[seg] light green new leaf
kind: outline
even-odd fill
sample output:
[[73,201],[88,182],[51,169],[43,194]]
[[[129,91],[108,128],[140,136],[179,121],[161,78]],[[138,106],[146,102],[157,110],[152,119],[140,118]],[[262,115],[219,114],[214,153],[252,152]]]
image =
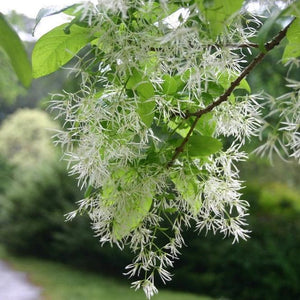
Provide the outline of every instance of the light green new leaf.
[[147,127],[150,127],[152,123],[154,116],[154,109],[156,105],[155,101],[150,99],[155,95],[154,89],[151,83],[149,82],[144,82],[140,84],[139,84],[136,89],[137,92],[140,97],[140,102],[138,103],[138,107],[137,111],[140,117]]
[[197,215],[201,209],[202,203],[201,197],[199,189],[199,184],[197,180],[194,176],[190,175],[185,176],[183,181],[183,179],[177,173],[171,175],[171,178],[177,190],[181,195],[184,200],[188,203],[192,213],[195,215]]
[[[220,76],[220,77],[218,81],[224,88],[224,89],[228,89],[233,81],[237,79],[239,75],[231,74],[228,72],[223,72]],[[246,79],[242,79],[238,86],[234,89],[243,89],[251,93],[251,89]]]
[[286,36],[288,40],[288,43],[283,54],[282,59],[283,63],[287,62],[290,58],[295,58],[300,56],[300,20],[296,19],[291,25],[288,30]]
[[152,199],[153,195],[145,195],[142,193],[140,198],[128,198],[128,200],[123,208],[119,210],[117,215],[113,223],[113,236],[118,240],[119,240],[126,236],[140,224],[148,213],[151,207],[152,203]]
[[32,57],[33,73],[33,77],[36,78],[44,76],[49,74],[57,70],[66,63],[73,58],[76,53],[96,37],[91,35],[89,28],[80,27],[74,24],[69,34],[64,33],[64,28],[69,24],[64,24],[55,28],[41,37],[37,42],[33,50]]
[[187,137],[186,136],[188,133],[190,129],[190,127],[187,123],[183,123],[179,126],[177,125],[179,124],[173,121],[169,121],[167,124],[169,128],[176,131],[176,133],[177,133],[183,137]]
[[213,38],[217,37],[223,30],[224,26],[228,25],[228,22],[233,14],[237,12],[241,9],[244,0],[197,0],[199,7],[201,12],[203,12],[209,23],[210,33]]
[[139,96],[144,99],[148,99],[152,98],[155,94],[154,89],[151,83],[149,82],[142,82],[142,83],[138,85],[136,89]]
[[196,135],[192,135],[194,136],[191,136],[188,142],[188,154],[192,157],[196,157],[207,156],[215,153],[222,149],[222,143],[218,140],[209,136]]
[[23,86],[28,87],[30,86],[32,79],[32,75],[31,64],[29,60],[24,46],[18,35],[6,21],[2,13],[0,13],[0,47],[2,47],[10,59],[12,66],[16,73]]
[[141,100],[138,104],[138,106],[137,111],[141,119],[147,127],[150,127],[153,121],[154,117],[154,109],[156,105],[155,101],[153,100],[149,100],[141,99]]
[[175,78],[169,75],[164,75],[163,77],[164,81],[162,85],[163,93],[167,95],[174,95],[176,93],[178,88],[178,84]]
[[216,122],[213,118],[213,117],[212,113],[209,113],[202,115],[200,119],[199,119],[195,128],[201,135],[206,136],[212,136],[215,130],[216,126]]
[[136,89],[137,85],[143,80],[143,76],[142,75],[138,70],[134,69],[133,69],[131,74],[127,82],[126,87],[128,89],[132,89],[132,90]]
[[150,99],[155,95],[155,91],[151,82],[145,77],[137,70],[133,69],[131,74],[126,84],[126,88],[134,91],[138,94],[139,98],[139,102],[138,104],[137,111],[141,119],[147,127],[151,126],[154,116],[154,109],[156,105],[155,101]]

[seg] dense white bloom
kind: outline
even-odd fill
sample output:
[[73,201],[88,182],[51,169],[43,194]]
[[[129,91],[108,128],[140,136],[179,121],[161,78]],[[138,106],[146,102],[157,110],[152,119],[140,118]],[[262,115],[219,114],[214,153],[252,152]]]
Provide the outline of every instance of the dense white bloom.
[[[241,44],[245,47],[256,33],[261,21],[254,15],[245,23],[241,16],[234,16],[231,26],[227,26],[215,37],[209,33],[207,20],[196,4],[180,7],[165,1],[99,0],[96,6],[86,2],[82,7],[82,20],[87,19],[95,38],[91,51],[78,61],[74,71],[82,76],[80,92],[53,96],[51,106],[65,121],[65,131],[56,132],[56,142],[65,149],[64,157],[69,163],[70,173],[77,176],[80,186],[87,189],[84,199],[79,202],[77,211],[70,212],[66,217],[67,221],[84,212],[89,215],[95,234],[102,243],[116,244],[121,250],[127,245],[136,256],[126,268],[125,275],[134,278],[144,278],[131,283],[135,289],[142,288],[148,299],[158,292],[153,279],[159,276],[164,283],[172,279],[168,268],[172,267],[184,245],[183,230],[196,223],[197,229],[222,233],[233,238],[233,242],[248,238],[249,230],[245,230],[248,204],[241,196],[242,185],[236,163],[246,159],[247,155],[240,149],[247,140],[268,129],[268,140],[256,153],[272,156],[274,150],[280,155],[284,153],[300,160],[299,139],[299,82],[289,81],[292,92],[277,99],[269,97],[262,107],[261,95],[250,95],[248,84],[243,80],[239,89],[243,89],[240,96],[231,93],[228,99],[200,118],[198,124],[194,123],[196,113],[215,103],[241,74],[246,58],[243,50],[239,50]],[[188,133],[194,138],[199,134],[211,141],[205,152],[191,154]],[[275,115],[280,117],[280,130],[272,131],[269,119]],[[233,143],[222,150],[220,139],[229,137],[234,139]],[[262,116],[265,106],[271,107],[273,115]],[[187,145],[182,144],[186,136]],[[157,242],[162,237],[163,242]]]
[[252,96],[247,96],[243,99],[237,98],[234,104],[227,102],[217,108],[215,113],[215,117],[218,121],[217,123],[216,134],[219,135],[229,136],[233,136],[242,143],[245,143],[246,139],[250,140],[250,137],[258,135],[259,130],[262,124],[260,109],[261,107],[257,101],[261,97],[258,95],[250,95]]

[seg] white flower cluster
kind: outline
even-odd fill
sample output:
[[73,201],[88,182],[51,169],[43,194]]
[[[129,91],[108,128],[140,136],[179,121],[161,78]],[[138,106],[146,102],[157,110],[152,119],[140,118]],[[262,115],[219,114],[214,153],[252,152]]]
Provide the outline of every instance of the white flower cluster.
[[[219,145],[217,138],[234,137],[234,142],[228,149],[218,150],[203,157],[190,157],[184,153],[173,159],[176,148],[191,127],[191,121],[183,119],[189,111],[197,111],[214,102],[229,86],[227,75],[233,78],[239,77],[245,57],[242,52],[237,50],[239,43],[247,44],[256,31],[250,27],[243,28],[241,18],[236,19],[233,26],[215,40],[195,20],[204,18],[195,4],[176,15],[176,26],[168,26],[175,8],[166,1],[149,1],[101,0],[95,7],[86,6],[82,14],[89,19],[97,40],[93,41],[94,48],[85,57],[95,56],[86,63],[83,59],[76,65],[82,76],[81,90],[77,94],[66,93],[60,97],[54,97],[51,106],[65,121],[65,131],[56,133],[57,140],[65,149],[65,159],[69,161],[70,173],[76,175],[82,188],[87,188],[85,199],[79,201],[79,208],[67,215],[67,219],[72,219],[79,213],[87,212],[91,219],[93,229],[102,243],[117,244],[121,249],[127,244],[136,256],[126,270],[127,276],[142,278],[132,283],[135,289],[142,288],[148,298],[157,293],[154,278],[158,275],[164,283],[172,278],[168,270],[177,258],[184,243],[182,231],[194,221],[198,229],[222,233],[226,236],[233,236],[233,242],[248,238],[249,231],[245,229],[248,203],[240,198],[242,185],[235,163],[246,159],[246,155],[239,148],[247,139],[257,134],[262,122],[258,95],[250,96],[245,87],[241,97],[233,96],[210,113],[208,139]],[[299,158],[299,116],[285,110],[283,124],[289,138],[287,143],[295,152],[294,156]],[[300,95],[295,92],[293,97],[281,101],[294,101],[296,105],[295,97]],[[254,17],[252,24],[259,23]],[[180,132],[181,125],[187,126]]]
[[[285,94],[277,98],[270,96],[267,99],[264,104],[271,113],[264,116],[264,125],[260,130],[260,139],[263,140],[263,136],[267,131],[267,138],[263,144],[253,151],[262,156],[267,155],[272,162],[273,153],[275,153],[284,160],[289,158],[293,158],[300,163],[300,131],[299,133],[300,125],[300,82],[294,80],[288,79],[287,87],[291,89],[291,92]],[[277,116],[276,120],[280,120],[274,124],[273,120],[274,116]]]
[[258,136],[260,127],[263,123],[261,117],[261,105],[257,101],[261,99],[260,95],[251,95],[241,98],[237,97],[234,104],[227,102],[215,109],[215,117],[218,121],[216,131],[216,135],[231,136],[235,137],[239,141],[244,144],[247,138],[249,140],[253,136]]

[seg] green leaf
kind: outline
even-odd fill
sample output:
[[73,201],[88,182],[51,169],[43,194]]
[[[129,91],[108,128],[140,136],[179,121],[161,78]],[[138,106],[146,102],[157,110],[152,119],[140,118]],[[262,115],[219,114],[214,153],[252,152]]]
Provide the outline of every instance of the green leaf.
[[209,136],[195,135],[194,135],[189,138],[188,145],[188,153],[191,157],[195,157],[208,156],[217,152],[222,149],[222,143],[218,140]]
[[148,127],[150,127],[153,121],[154,117],[154,109],[156,105],[155,101],[153,100],[152,100],[141,98],[141,100],[138,104],[138,106],[137,111],[141,119],[145,124]]
[[201,197],[199,189],[199,183],[197,179],[193,176],[191,175],[187,175],[183,178],[177,173],[171,175],[171,179],[173,182],[177,190],[181,195],[187,203],[188,203],[192,213],[195,215],[197,215],[201,209],[202,203]]
[[201,12],[203,12],[209,23],[210,32],[212,37],[213,38],[217,37],[222,32],[224,27],[230,23],[230,17],[241,9],[244,0],[197,0]]
[[169,75],[164,75],[163,77],[164,81],[162,85],[163,93],[167,95],[172,95],[176,94],[178,88],[178,84],[175,78]]
[[73,25],[70,34],[65,34],[64,29],[67,24],[60,25],[41,37],[37,42],[33,50],[32,57],[33,70],[33,74],[34,78],[42,77],[51,73],[57,70],[62,66],[72,59],[77,52],[95,38],[90,34],[90,29]]
[[135,90],[138,84],[143,80],[143,76],[142,75],[138,70],[134,69],[133,68],[132,73],[127,82],[126,87],[128,89],[130,89]]
[[145,195],[145,193],[141,193],[141,197],[137,198],[129,198],[126,202],[123,208],[119,210],[113,223],[113,236],[118,240],[119,240],[126,236],[140,224],[148,213],[151,207],[153,195]]
[[[114,237],[119,240],[128,235],[133,230],[138,227],[148,213],[151,207],[154,194],[156,188],[155,184],[145,184],[146,188],[142,188],[138,191],[131,192],[134,184],[138,181],[140,182],[135,187],[142,187],[143,185],[136,170],[132,168],[121,168],[112,173],[112,177],[115,181],[115,183],[109,186],[107,190],[107,194],[102,196],[108,205],[116,205],[115,217],[113,221],[113,225],[112,232]],[[119,187],[116,190],[116,183],[119,183]],[[130,196],[128,196],[130,192]]]
[[7,22],[2,14],[0,12],[0,47],[2,47],[8,56],[10,60],[11,64],[23,86],[28,87],[30,86],[32,79],[32,75],[31,64],[29,60],[24,46],[22,42],[17,34]]
[[282,58],[283,63],[285,63],[291,58],[295,58],[300,56],[300,19],[296,19],[291,25],[288,29],[287,34],[286,36],[288,40],[288,44],[285,48]]
[[151,83],[149,82],[143,82],[136,87],[137,92],[140,97],[140,101],[138,104],[137,112],[147,127],[150,127],[153,121],[154,115],[154,109],[156,105],[155,101],[150,99],[155,95],[154,89]]
[[206,136],[212,136],[215,130],[216,126],[216,122],[213,118],[213,114],[212,113],[209,113],[202,115],[200,119],[198,121],[196,125],[195,130],[199,132],[201,135]]
[[[230,86],[232,82],[238,78],[238,75],[232,74],[231,74],[228,72],[223,72],[218,80],[219,84],[221,84],[226,91]],[[243,89],[249,92],[250,94],[251,90],[251,89],[246,79],[242,79],[240,83],[235,89]]]
[[221,85],[211,81],[211,82],[208,83],[208,93],[212,98],[216,98],[223,94],[224,92],[224,87]]
[[181,122],[182,124],[179,126],[177,125],[179,124],[173,121],[169,121],[167,124],[170,129],[171,127],[171,129],[176,131],[176,133],[177,133],[183,137],[187,137],[186,136],[190,129],[190,127],[187,123],[182,123],[182,122],[182,120],[178,121]]
[[260,29],[256,37],[256,40],[259,46],[259,48],[262,52],[266,52],[265,46],[264,46],[265,44],[268,40],[269,33],[270,31],[274,26],[274,25],[278,20],[281,15],[281,11],[279,9],[278,11],[270,16]]
[[42,18],[49,16],[55,15],[63,12],[68,13],[74,12],[75,8],[76,8],[80,5],[78,4],[72,4],[74,5],[62,6],[59,8],[56,6],[51,6],[40,9],[38,13],[36,18],[36,22],[32,32],[33,35],[37,26],[40,22]]
[[152,98],[155,94],[154,89],[151,83],[149,82],[141,82],[143,83],[139,84],[138,85],[136,88],[138,95],[142,98],[146,100]]

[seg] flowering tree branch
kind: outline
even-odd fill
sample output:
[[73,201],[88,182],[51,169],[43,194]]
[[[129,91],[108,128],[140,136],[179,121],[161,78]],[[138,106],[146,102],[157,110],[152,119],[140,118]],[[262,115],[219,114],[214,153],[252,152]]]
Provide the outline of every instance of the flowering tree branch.
[[294,20],[292,20],[289,24],[276,35],[271,41],[267,42],[264,46],[264,51],[260,52],[235,80],[231,84],[229,88],[216,100],[203,109],[198,110],[197,112],[191,113],[187,112],[184,117],[186,119],[192,117],[196,117],[191,126],[186,136],[178,147],[176,148],[171,160],[168,162],[167,166],[170,167],[181,153],[183,152],[185,147],[197,124],[202,115],[206,114],[213,110],[216,107],[228,100],[228,98],[234,90],[247,75],[261,62],[268,52],[278,45],[279,45],[286,35],[288,29]]
[[[160,277],[163,283],[172,279],[168,269],[178,257],[184,243],[183,228],[194,222],[197,230],[210,230],[234,237],[233,242],[248,238],[246,217],[249,203],[241,198],[240,190],[242,186],[235,163],[247,159],[247,154],[240,149],[240,144],[264,129],[262,106],[256,101],[261,99],[256,95],[251,95],[249,85],[244,79],[264,57],[287,36],[288,41],[281,62],[300,64],[300,46],[298,42],[299,21],[289,25],[264,46],[265,37],[281,14],[266,15],[269,19],[259,29],[260,21],[253,15],[243,15],[243,0],[221,1],[179,1],[149,1],[99,0],[97,5],[82,3],[73,14],[75,18],[69,25],[69,33],[65,34],[66,24],[57,27],[39,39],[33,51],[33,77],[40,77],[51,73],[66,63],[82,48],[88,45],[89,52],[82,55],[73,70],[83,76],[79,90],[75,93],[66,92],[52,97],[51,106],[65,120],[66,128],[56,134],[57,143],[63,145],[70,168],[70,173],[75,175],[86,192],[77,209],[66,216],[70,219],[86,211],[91,219],[93,229],[102,243],[116,244],[121,248],[127,244],[136,256],[126,270],[127,276],[138,278],[131,284],[135,289],[142,288],[148,298],[157,293],[155,278]],[[300,85],[298,81],[291,81],[292,94],[281,99],[281,129],[285,134],[284,144],[291,150],[291,157],[300,158],[298,126]],[[257,48],[262,51],[241,71],[242,53],[236,50],[241,48]],[[227,101],[237,86],[250,92],[240,95],[235,103]],[[290,4],[289,11],[285,10],[284,15],[299,16],[293,0],[289,0],[286,6]],[[220,138],[232,136],[234,141],[224,150]],[[181,155],[183,163],[171,167],[188,144],[188,156]],[[171,15],[173,27],[166,24]],[[168,228],[162,227],[164,219],[169,224]],[[176,20],[173,12],[181,13]],[[188,11],[187,16],[182,16],[182,11]],[[253,38],[257,38],[258,44],[252,43]]]

